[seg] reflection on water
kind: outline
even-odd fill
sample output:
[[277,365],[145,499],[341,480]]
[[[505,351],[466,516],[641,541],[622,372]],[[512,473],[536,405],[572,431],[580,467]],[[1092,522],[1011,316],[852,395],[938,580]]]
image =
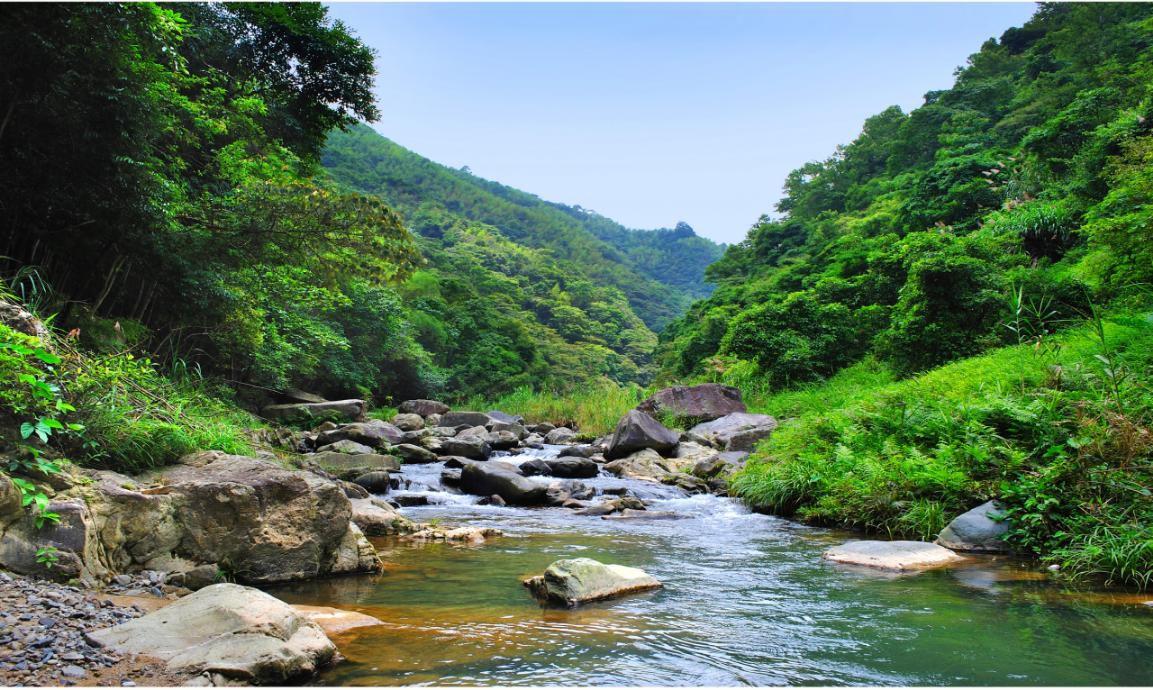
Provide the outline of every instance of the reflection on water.
[[[667,487],[603,477],[589,482],[604,487],[626,485],[647,491],[651,509],[676,511],[691,517],[674,521],[630,522],[575,516],[563,509],[532,510],[479,506],[470,498],[446,493],[437,480],[439,464],[404,470],[435,505],[405,510],[413,519],[500,527],[508,535],[479,546],[377,542],[387,566],[381,575],[320,580],[272,591],[290,602],[334,606],[364,612],[385,621],[385,625],[352,630],[334,638],[347,660],[318,679],[324,685],[780,685],[784,684],[1001,685],[1143,685],[1153,683],[1153,607],[1142,605],[1149,597],[1120,593],[1062,591],[1033,568],[1006,559],[976,559],[953,568],[900,577],[886,577],[821,561],[820,552],[845,536],[747,512],[734,501],[708,496],[684,497]],[[541,608],[519,583],[557,559],[578,556],[641,567],[665,582],[665,589],[569,610]]]

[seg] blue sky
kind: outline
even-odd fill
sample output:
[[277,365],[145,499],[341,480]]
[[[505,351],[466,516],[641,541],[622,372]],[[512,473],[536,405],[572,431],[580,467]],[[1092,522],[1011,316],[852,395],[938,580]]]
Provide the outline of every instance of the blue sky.
[[1036,7],[1031,3],[922,4],[439,4],[331,3],[331,13],[379,52],[377,90],[383,115],[375,127],[386,136],[428,158],[528,191],[548,200],[584,206],[634,228],[670,227],[682,219],[704,236],[723,242],[739,242],[761,213],[771,212],[787,173],[807,161],[828,157],[836,145],[853,140],[865,118],[895,103],[908,110],[920,105],[924,92],[951,86],[953,73],[985,40],[1025,21]]

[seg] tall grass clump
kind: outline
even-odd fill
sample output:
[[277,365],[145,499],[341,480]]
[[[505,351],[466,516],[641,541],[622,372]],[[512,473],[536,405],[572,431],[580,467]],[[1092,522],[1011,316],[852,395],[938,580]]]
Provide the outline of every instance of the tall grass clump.
[[465,409],[498,410],[523,417],[532,422],[548,422],[558,426],[566,426],[585,433],[598,435],[610,433],[615,427],[619,419],[647,396],[647,391],[638,386],[623,386],[613,383],[604,383],[565,392],[539,391],[527,386],[518,388],[495,399],[488,399],[478,396],[471,399],[465,405]]
[[759,448],[746,469],[735,477],[730,488],[753,507],[825,525],[859,528],[896,537],[930,539],[955,516],[984,501],[995,498],[1005,503],[1012,527],[1008,538],[1017,549],[1063,564],[1063,571],[1145,588],[1153,578],[1153,534],[1153,393],[1148,385],[1153,373],[1153,324],[1148,317],[1103,319],[1097,313],[1085,324],[1062,333],[1044,348],[1031,343],[1002,348],[897,382],[868,361],[845,370],[824,384],[766,396],[754,402],[759,409],[790,419]]
[[214,388],[210,381],[186,374],[175,379],[167,377],[148,359],[139,359],[128,353],[97,355],[64,347],[68,397],[86,427],[82,442],[69,453],[80,464],[129,472],[135,472],[169,463],[189,453],[201,450],[218,450],[234,454],[250,454],[252,450],[251,431],[259,425],[256,418],[226,401],[228,391]]

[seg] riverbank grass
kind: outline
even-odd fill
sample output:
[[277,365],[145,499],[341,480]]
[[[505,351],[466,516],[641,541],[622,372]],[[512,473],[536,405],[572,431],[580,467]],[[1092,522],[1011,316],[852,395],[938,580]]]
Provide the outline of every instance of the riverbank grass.
[[535,422],[548,422],[558,426],[566,426],[588,434],[599,435],[611,433],[622,416],[646,398],[650,391],[637,386],[621,386],[614,383],[606,383],[568,392],[537,391],[529,387],[518,388],[493,400],[487,400],[479,396],[469,400],[462,409],[497,410],[524,417]]
[[758,450],[747,468],[733,480],[733,491],[754,507],[820,524],[864,529],[897,537],[931,539],[953,517],[992,497],[1005,502],[1013,525],[1009,538],[1017,548],[1057,563],[1073,575],[1098,575],[1113,583],[1147,587],[1153,577],[1153,434],[1153,394],[1149,386],[1153,355],[1153,324],[1147,316],[1120,317],[1075,328],[1043,347],[1025,345],[1003,348],[899,381],[869,360],[847,369],[824,384],[755,399],[755,408],[788,419]]

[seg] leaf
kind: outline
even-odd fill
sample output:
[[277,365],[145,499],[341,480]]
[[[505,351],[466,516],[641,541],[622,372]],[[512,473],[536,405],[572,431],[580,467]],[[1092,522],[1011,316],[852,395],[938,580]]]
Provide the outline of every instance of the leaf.
[[40,423],[45,427],[53,429],[63,429],[65,428],[64,424],[59,421],[55,419],[49,418],[41,418]]
[[20,431],[22,439],[28,439],[35,431],[35,427],[31,422],[26,422],[20,425]]

